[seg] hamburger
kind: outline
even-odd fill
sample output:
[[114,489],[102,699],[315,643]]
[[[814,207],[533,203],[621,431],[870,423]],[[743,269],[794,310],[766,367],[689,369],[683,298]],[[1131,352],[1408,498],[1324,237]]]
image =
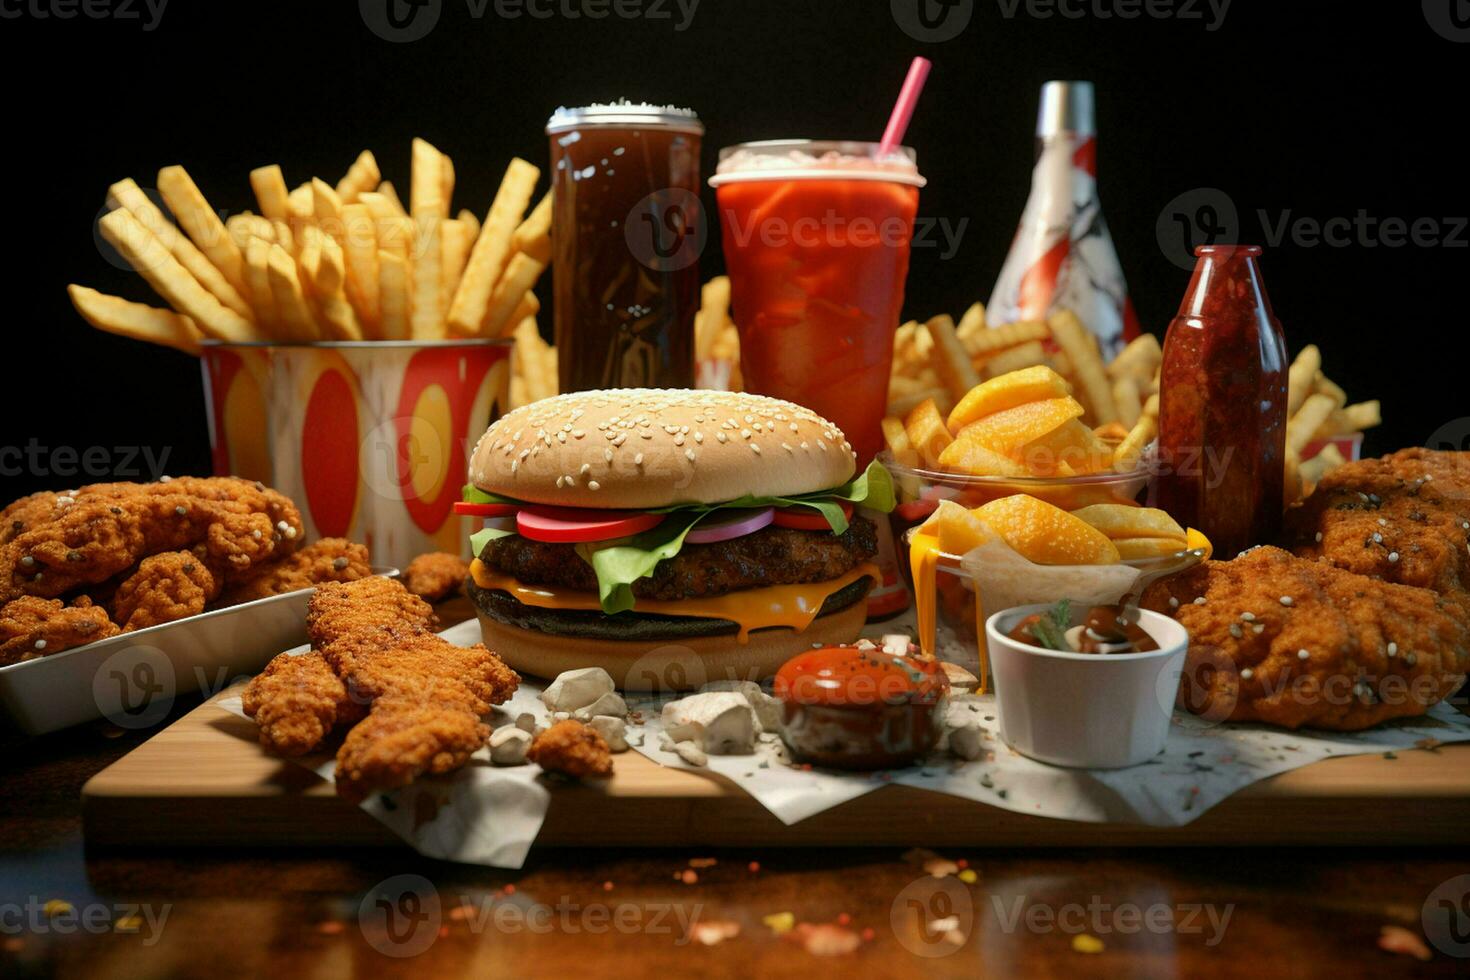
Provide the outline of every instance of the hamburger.
[[802,406],[761,396],[713,391],[626,389],[563,394],[514,410],[492,424],[473,451],[461,512],[485,521],[470,538],[474,557],[466,589],[477,610],[486,644],[519,671],[548,678],[575,667],[603,667],[621,687],[692,688],[711,680],[766,678],[801,649],[855,641],[866,619],[866,594],[878,580],[876,527],[855,508],[891,511],[894,492],[886,469],[875,463],[856,475],[854,452],[839,428]]

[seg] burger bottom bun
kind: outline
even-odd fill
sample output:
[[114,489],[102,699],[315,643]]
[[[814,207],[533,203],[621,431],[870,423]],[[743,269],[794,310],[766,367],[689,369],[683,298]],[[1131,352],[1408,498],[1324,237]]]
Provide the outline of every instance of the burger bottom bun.
[[754,630],[743,645],[732,635],[686,637],[671,641],[649,640],[613,640],[554,635],[501,622],[476,608],[485,645],[518,672],[552,679],[564,671],[599,666],[609,673],[619,689],[652,693],[693,690],[715,680],[759,680],[773,675],[791,657],[813,647],[855,642],[866,622],[866,603],[860,601],[816,618],[802,633],[785,627]]

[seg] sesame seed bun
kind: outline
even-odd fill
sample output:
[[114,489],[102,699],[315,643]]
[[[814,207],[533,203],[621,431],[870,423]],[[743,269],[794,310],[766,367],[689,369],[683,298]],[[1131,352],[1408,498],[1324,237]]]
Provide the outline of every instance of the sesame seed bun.
[[528,502],[571,507],[645,509],[684,503],[719,503],[747,496],[781,496],[814,492],[842,485],[855,474],[855,454],[840,429],[809,410],[789,402],[750,394],[696,390],[622,389],[574,393],[548,398],[510,412],[489,427],[472,454],[469,481],[481,490]]

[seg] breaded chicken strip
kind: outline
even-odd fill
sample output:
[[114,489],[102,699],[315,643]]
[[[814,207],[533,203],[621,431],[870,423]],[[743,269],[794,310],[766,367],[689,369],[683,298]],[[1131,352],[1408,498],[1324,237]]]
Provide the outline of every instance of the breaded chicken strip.
[[345,584],[330,583],[320,587],[308,603],[308,635],[352,704],[369,706],[369,714],[348,733],[338,753],[337,786],[341,796],[357,802],[376,791],[401,787],[421,774],[441,774],[463,765],[489,738],[489,729],[479,718],[513,695],[520,677],[481,645],[459,648],[431,632],[432,609],[397,582],[376,576]]
[[259,675],[252,679],[242,695],[242,705],[246,714],[258,723],[260,742],[280,755],[296,757],[318,748],[334,728],[350,726],[363,717],[365,709],[350,699],[345,686],[318,652],[312,651],[300,655],[282,654],[274,658]]
[[338,753],[335,777],[338,794],[352,803],[360,802],[372,793],[402,787],[421,775],[440,775],[464,766],[474,752],[486,744],[491,731],[473,711],[411,697],[393,696],[375,700],[369,715],[349,732]]
[[613,769],[613,762],[608,744],[596,730],[576,720],[566,720],[552,726],[534,737],[526,757],[546,771],[557,772],[576,778],[611,776]]
[[38,501],[33,497],[12,506],[12,523],[25,525],[0,546],[0,602],[22,595],[57,597],[86,586],[100,584],[131,569],[147,557],[160,553],[191,550],[225,582],[249,572],[257,564],[278,560],[295,551],[302,529],[300,514],[288,498],[257,483],[234,478],[183,478],[151,484],[98,484]]
[[117,635],[120,631],[101,608],[83,596],[69,606],[58,600],[33,597],[22,597],[0,606],[0,667],[57,653],[67,649]]
[[282,594],[330,582],[351,582],[368,576],[372,573],[366,546],[340,538],[325,538],[306,546],[277,563],[257,567],[252,574],[230,589],[223,598],[223,604],[231,605]]
[[113,619],[127,632],[158,625],[201,613],[219,593],[219,582],[201,560],[189,551],[163,553],[145,558],[134,573],[122,581],[112,599]]
[[363,626],[342,635],[321,649],[325,658],[356,699],[367,704],[388,696],[411,697],[423,702],[463,708],[481,716],[494,706],[510,699],[518,686],[520,677],[480,643],[468,648],[458,647],[423,627]]
[[1175,618],[1190,632],[1190,646],[1180,693],[1182,707],[1217,720],[1265,722],[1289,728],[1309,727],[1347,731],[1364,729],[1393,718],[1420,715],[1462,685],[1470,666],[1470,630],[1453,603],[1426,589],[1391,584],[1338,569],[1327,563],[1299,558],[1275,547],[1261,547],[1229,562],[1211,562],[1148,588],[1142,605]]
[[418,555],[407,566],[404,577],[408,590],[430,602],[438,602],[458,591],[469,573],[469,564],[458,555],[445,552],[435,552]]
[[432,607],[425,601],[411,594],[398,582],[382,577],[369,577],[350,584],[328,584],[317,590],[308,603],[307,633],[313,647],[322,650],[343,634],[364,627],[416,627],[427,629],[435,621]]

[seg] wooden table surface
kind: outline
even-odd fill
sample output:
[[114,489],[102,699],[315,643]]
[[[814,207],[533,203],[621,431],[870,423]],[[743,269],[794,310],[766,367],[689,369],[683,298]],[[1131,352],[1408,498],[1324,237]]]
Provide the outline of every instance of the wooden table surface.
[[[1470,943],[1442,942],[1427,962],[1378,950],[1380,929],[1395,924],[1422,936],[1421,910],[1432,896],[1469,904],[1470,853],[1425,850],[1218,849],[948,852],[971,876],[936,878],[898,849],[705,852],[535,849],[523,871],[510,872],[431,861],[405,849],[301,851],[87,849],[82,840],[80,789],[87,779],[146,739],[147,734],[86,725],[39,739],[0,735],[0,976],[145,977],[312,974],[555,976],[807,976],[830,968],[854,976],[1305,976],[1466,976]],[[836,925],[779,935],[763,920],[786,912],[796,923]],[[858,948],[829,958],[819,946],[855,935]],[[71,904],[71,913],[49,918],[44,906],[55,899]],[[1079,933],[1101,941],[1101,952],[1078,951]],[[168,722],[198,704],[181,698]]]

